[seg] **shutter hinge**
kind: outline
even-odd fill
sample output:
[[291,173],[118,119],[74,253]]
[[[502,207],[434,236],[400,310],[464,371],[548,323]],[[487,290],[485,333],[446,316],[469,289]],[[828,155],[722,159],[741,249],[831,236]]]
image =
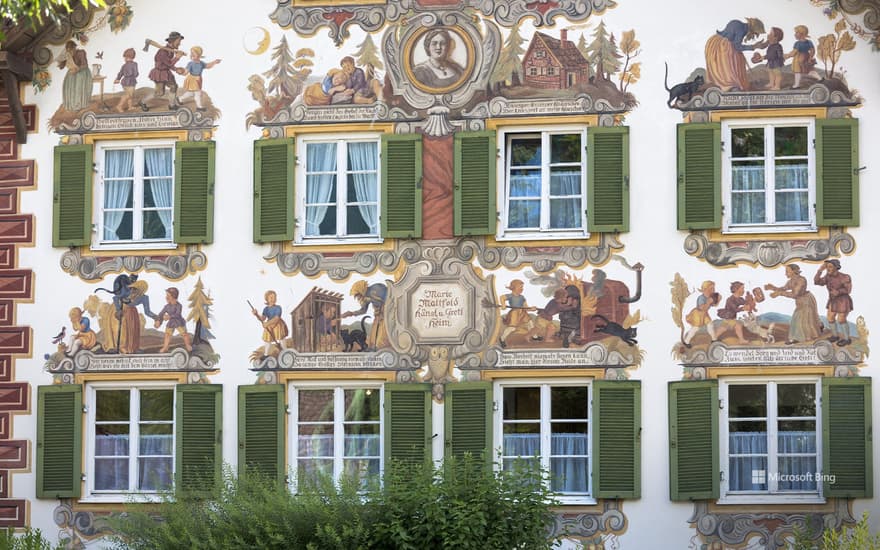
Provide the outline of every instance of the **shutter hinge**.
[[863,170],[867,170],[867,166],[861,166],[863,167],[854,168],[853,170],[853,174],[854,176],[858,176],[858,173]]
[[719,472],[719,480],[722,482],[726,481],[725,480],[724,470],[723,472],[723,470]]
[[721,149],[722,153],[725,149],[725,142],[723,141],[720,142]]
[[629,176],[624,176],[623,181],[624,188],[628,190],[629,188],[629,183],[630,179]]
[[418,189],[422,189],[423,178],[419,178],[416,183],[415,188]]
[[492,410],[493,412],[497,412],[499,410],[499,406],[498,401],[493,401],[492,404]]
[[724,409],[724,403],[723,399],[719,399],[718,402],[719,409]]
[[88,413],[88,406],[84,405],[82,407],[82,413]]

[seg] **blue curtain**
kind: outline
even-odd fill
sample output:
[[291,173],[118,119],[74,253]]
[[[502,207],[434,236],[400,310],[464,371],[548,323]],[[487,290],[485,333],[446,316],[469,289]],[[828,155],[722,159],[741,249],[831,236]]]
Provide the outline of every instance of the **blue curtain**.
[[581,197],[582,183],[580,167],[567,167],[565,168],[552,168],[550,179],[550,228],[555,229],[573,229],[582,227],[582,216]]
[[[130,208],[133,179],[133,150],[124,149],[122,150],[109,150],[105,151],[104,168],[104,207],[103,226],[104,230],[103,241],[114,241],[123,239],[117,232],[126,212],[126,207]],[[123,237],[130,240],[130,235]]]
[[152,491],[170,488],[173,477],[173,434],[149,435],[141,435],[139,444],[138,473],[138,482],[136,487],[132,488],[129,483],[129,434],[117,434],[113,435],[97,435],[95,442],[95,490],[127,491],[131,490]]
[[329,203],[335,203],[334,191],[336,176],[336,143],[309,143],[307,147],[306,182],[306,223],[305,236],[321,236],[320,226],[326,215]]
[[[589,492],[589,478],[588,463],[589,457],[588,438],[587,434],[579,433],[558,433],[551,436],[550,460],[551,488],[556,493],[585,494]],[[507,458],[514,457],[527,458],[541,456],[540,434],[504,434],[502,455]],[[505,468],[511,467],[512,461],[504,460]]]
[[[816,475],[817,470],[816,443],[816,431],[791,431],[778,433],[778,473],[787,477],[778,479],[778,489],[784,491],[817,491]],[[769,479],[767,436],[766,432],[742,432],[729,434],[730,476],[729,487],[731,491],[767,491]],[[735,455],[759,455],[757,456],[733,456]]]
[[173,194],[172,157],[173,151],[169,148],[161,149],[145,149],[144,153],[145,169],[144,177],[145,179],[144,186],[150,185],[157,213],[165,230],[164,238],[170,239],[172,235],[172,221],[173,209],[172,198]]
[[354,186],[355,196],[358,203],[358,211],[369,229],[368,234],[378,234],[378,199],[377,144],[373,142],[358,142],[348,144],[348,158],[352,181]]

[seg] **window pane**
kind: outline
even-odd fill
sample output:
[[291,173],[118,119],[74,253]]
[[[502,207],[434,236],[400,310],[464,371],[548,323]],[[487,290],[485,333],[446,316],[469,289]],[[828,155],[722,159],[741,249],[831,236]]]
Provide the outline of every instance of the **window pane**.
[[777,193],[776,198],[776,222],[809,222],[808,197],[807,192],[801,192],[789,193]]
[[144,211],[143,218],[144,227],[143,228],[143,239],[172,239],[172,210],[168,209],[167,210],[151,211],[153,210]]
[[806,457],[779,457],[779,472],[780,476],[778,482],[779,490],[788,491],[817,491],[817,464],[816,457],[804,456]]
[[582,227],[581,201],[578,197],[574,199],[550,199],[550,229],[569,229]]
[[511,200],[508,215],[508,227],[513,229],[520,228],[540,228],[540,202],[537,200]]
[[105,150],[104,159],[105,163],[104,170],[104,175],[105,179],[126,178],[132,178],[134,173],[133,165],[134,165],[134,149],[111,149]]
[[344,448],[344,456],[348,457],[373,456],[379,456],[380,428],[379,424],[345,425]]
[[747,224],[764,223],[766,220],[765,197],[763,193],[734,193],[732,197],[732,208],[733,212],[732,219],[732,223],[737,224]]
[[99,491],[118,490],[127,491],[129,487],[129,467],[127,458],[119,459],[95,459],[95,489]]
[[503,419],[508,420],[540,419],[540,387],[505,387],[503,390],[503,400],[504,404]]
[[778,412],[778,417],[811,417],[816,415],[816,388],[815,384],[777,384],[777,390]]
[[333,441],[334,435],[333,424],[319,424],[317,425],[299,425],[298,446],[298,456],[321,457],[332,457],[334,454],[334,445]]
[[347,178],[347,186],[346,201],[350,203],[361,203],[376,202],[378,199],[377,191],[378,187],[378,176],[376,172],[360,173],[349,174]]
[[816,436],[815,421],[781,421],[778,430],[779,431],[777,444],[779,453],[785,454],[816,453],[817,449],[816,444]]
[[306,236],[336,235],[336,207],[323,205],[321,206],[310,206],[306,208]]
[[169,455],[173,454],[173,424],[140,424],[140,432],[139,455]]
[[767,397],[766,386],[762,384],[760,385],[732,385],[728,386],[728,394],[730,411],[729,414],[731,418],[757,418],[766,417],[767,413],[766,401]]
[[349,142],[347,148],[348,170],[353,171],[376,171],[378,167],[378,142]]
[[172,390],[140,390],[141,409],[140,414],[140,420],[145,421],[168,421],[173,420],[173,406],[174,402]]
[[581,160],[581,155],[582,147],[580,134],[555,134],[550,136],[551,146],[551,163],[579,163]]
[[372,459],[346,459],[344,462],[344,474],[352,478],[367,481],[368,478],[379,475],[380,461],[377,457]]
[[300,390],[298,393],[298,418],[300,422],[323,421],[333,421],[333,389],[327,389],[325,390]]
[[552,458],[550,462],[551,488],[553,492],[566,494],[571,493],[584,494],[588,492],[588,458]]
[[585,419],[589,417],[588,388],[583,386],[579,387],[573,386],[562,386],[550,388],[551,398],[551,419]]
[[129,209],[133,207],[133,179],[124,179],[122,180],[105,181],[104,186],[104,209]]
[[581,172],[579,168],[563,167],[551,167],[550,184],[550,196],[576,196],[581,195],[582,185]]
[[320,475],[329,477],[333,475],[333,459],[299,459],[297,462],[297,478],[302,484],[311,480],[316,481]]
[[101,424],[95,426],[95,452],[96,456],[127,456],[129,453],[129,426],[126,424]]
[[345,421],[378,421],[380,418],[380,389],[365,388],[363,389],[350,389],[344,390],[345,412]]
[[764,128],[736,128],[731,130],[732,148],[732,157],[736,158],[749,157],[760,157],[764,156]]
[[346,208],[347,216],[346,225],[346,235],[368,235],[378,233],[378,207],[375,205],[361,205],[357,206],[349,206]]
[[524,457],[522,458],[509,458],[503,460],[503,469],[507,471],[513,470],[516,468],[527,468],[533,470],[540,468],[540,460],[537,458],[532,458]]
[[765,186],[764,180],[765,170],[763,161],[737,161],[732,163],[732,191],[764,190]]
[[778,160],[775,165],[775,188],[779,190],[784,189],[808,189],[809,184],[808,171],[808,163],[806,160],[794,159],[786,159],[782,160]]
[[96,392],[96,421],[116,421],[120,420],[127,421],[130,419],[130,390],[102,390]]
[[165,177],[169,178],[173,176],[172,167],[174,152],[173,148],[150,148],[144,149],[144,175],[147,178],[160,177]]
[[144,206],[147,208],[170,208],[173,206],[172,201],[173,179],[167,178],[145,181],[144,186]]
[[510,171],[510,197],[530,197],[539,198],[541,195],[541,173],[540,169],[516,169]]
[[562,455],[589,455],[588,440],[588,425],[585,421],[584,423],[553,423],[551,426],[551,455],[557,456]]
[[138,463],[139,472],[138,489],[145,491],[154,491],[168,489],[171,487],[173,476],[173,457],[147,457],[149,458],[139,458]]
[[808,153],[808,136],[807,127],[774,127],[775,139],[775,145],[774,149],[776,157],[787,156],[806,156]]
[[768,487],[767,482],[768,478],[767,471],[767,457],[756,456],[758,457],[731,457],[729,461],[729,469],[730,477],[729,486],[731,491],[767,491]]
[[503,428],[503,445],[502,454],[505,456],[521,456],[528,457],[541,455],[540,434],[540,425],[536,422],[532,423],[527,423],[505,424]]
[[526,138],[512,138],[510,141],[510,163],[511,167],[528,166],[541,166],[541,138],[538,136]]

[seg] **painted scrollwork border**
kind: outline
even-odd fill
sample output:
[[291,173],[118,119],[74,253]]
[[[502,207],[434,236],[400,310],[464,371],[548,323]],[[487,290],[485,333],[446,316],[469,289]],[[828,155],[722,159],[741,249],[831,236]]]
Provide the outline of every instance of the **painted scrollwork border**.
[[[338,5],[318,7],[296,7],[291,0],[279,0],[275,9],[270,15],[270,19],[283,28],[291,28],[300,35],[311,36],[323,28],[327,28],[327,34],[338,47],[351,35],[349,30],[352,26],[359,27],[367,32],[376,32],[387,24],[402,21],[415,14],[436,10],[432,7],[422,8],[416,0],[397,0],[387,2],[383,5]],[[583,22],[616,6],[615,0],[557,0],[551,3],[537,2],[530,0],[462,0],[456,5],[450,6],[449,10],[459,12],[475,10],[485,17],[491,17],[500,25],[512,27],[526,19],[532,19],[536,27],[554,26],[557,17],[563,17],[573,23]]]
[[575,537],[582,538],[593,537],[599,534],[621,534],[626,530],[628,522],[626,515],[622,511],[622,501],[611,499],[602,500],[602,512],[570,514],[562,512],[555,515],[554,521],[550,528],[552,537]]
[[71,248],[62,255],[60,262],[62,270],[85,281],[91,282],[99,281],[109,273],[118,273],[124,271],[134,273],[142,271],[158,273],[166,279],[174,281],[179,280],[189,274],[193,274],[206,268],[207,258],[197,245],[187,245],[182,254],[171,253],[167,255],[143,256],[115,255],[111,257],[88,255],[83,255],[83,249],[79,247]]
[[760,265],[764,267],[775,267],[791,261],[820,261],[843,254],[848,255],[855,251],[855,239],[843,229],[832,228],[827,239],[811,239],[800,241],[772,241],[746,240],[735,242],[712,241],[707,231],[692,232],[685,238],[684,248],[687,253],[717,267],[745,264]]
[[549,272],[561,265],[576,269],[587,264],[601,265],[610,260],[613,253],[622,249],[623,245],[616,234],[600,234],[598,244],[587,246],[542,246],[542,242],[535,242],[533,246],[516,246],[499,243],[488,244],[484,237],[471,237],[424,243],[410,240],[396,240],[392,250],[357,252],[345,257],[327,256],[319,252],[286,252],[282,242],[272,243],[269,253],[264,256],[265,260],[275,262],[281,272],[287,275],[302,274],[308,276],[315,276],[325,273],[333,280],[344,280],[353,274],[370,274],[378,270],[391,274],[404,262],[411,264],[422,259],[440,261],[441,257],[452,256],[462,261],[476,260],[484,269],[506,268],[515,269],[528,266],[541,273]]
[[741,545],[757,535],[764,548],[770,550],[788,548],[787,537],[791,537],[795,530],[805,530],[813,534],[815,540],[821,537],[822,531],[827,528],[838,529],[844,525],[851,525],[855,523],[855,519],[852,515],[849,501],[845,499],[833,499],[833,511],[784,513],[729,513],[709,512],[709,501],[698,501],[694,503],[694,511],[688,521],[697,531],[699,537],[706,543],[719,541],[725,545]]

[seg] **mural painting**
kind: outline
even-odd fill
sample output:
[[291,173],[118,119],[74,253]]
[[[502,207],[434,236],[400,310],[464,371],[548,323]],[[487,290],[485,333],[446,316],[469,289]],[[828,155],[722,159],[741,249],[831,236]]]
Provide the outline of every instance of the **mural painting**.
[[[335,37],[339,57],[326,57],[322,52],[331,51],[329,40],[319,35],[310,46],[292,50],[286,34],[278,38],[271,50],[271,66],[264,72],[249,76],[248,92],[259,105],[246,119],[247,126],[305,121],[324,124],[346,120],[420,120],[426,112],[460,119],[502,115],[594,113],[624,113],[638,104],[629,87],[641,78],[640,45],[633,30],[612,30],[602,18],[594,24],[581,22],[591,16],[589,11],[576,21],[550,17],[555,28],[535,23],[545,20],[546,11],[536,10],[537,18],[515,17],[508,21],[482,19],[474,8],[445,12],[418,7],[403,20],[397,10],[390,7],[382,14],[380,8],[370,8],[370,31],[346,27],[345,37]],[[256,56],[267,49],[272,35],[267,29],[255,28],[245,34],[245,49]],[[335,12],[312,20],[317,27],[332,20]],[[569,100],[565,105],[549,103],[545,100]],[[565,10],[570,18],[576,11]],[[326,8],[308,8],[309,12]],[[324,39],[327,47],[318,45]]]
[[806,25],[781,22],[766,23],[757,17],[731,20],[709,37],[705,44],[704,66],[694,69],[686,80],[672,86],[665,84],[669,97],[668,106],[686,111],[719,108],[737,108],[745,105],[744,101],[749,101],[749,105],[828,105],[855,106],[862,100],[855,90],[851,90],[844,74],[838,66],[844,52],[852,50],[856,44],[845,20],[838,21],[831,33],[814,36]]
[[751,272],[739,278],[726,272],[724,279],[706,279],[693,288],[679,273],[671,284],[673,321],[680,330],[680,341],[673,347],[673,355],[686,366],[701,366],[716,364],[838,364],[838,375],[857,375],[857,366],[868,353],[867,340],[868,332],[863,316],[853,316],[855,305],[851,279],[837,259],[829,259],[817,265],[786,264],[782,273]]
[[97,287],[82,303],[69,309],[69,320],[52,340],[56,347],[55,352],[45,354],[45,369],[57,376],[66,376],[76,372],[131,370],[155,371],[160,370],[192,370],[198,379],[205,372],[215,369],[219,358],[210,342],[214,337],[210,330],[211,324],[213,300],[199,277],[191,288],[180,285],[165,287],[161,300],[147,280],[135,274],[122,273],[113,278],[111,288]]
[[[130,47],[120,52],[97,52],[91,61],[85,46],[85,35],[81,36],[79,44],[73,39],[67,41],[57,61],[58,68],[64,71],[62,104],[49,121],[50,127],[60,133],[81,128],[97,130],[118,130],[137,125],[137,121],[122,122],[116,117],[149,113],[164,113],[170,115],[185,107],[189,113],[212,119],[219,117],[220,111],[214,106],[204,88],[205,72],[221,62],[219,58],[207,61],[203,47],[196,45],[187,48],[183,44],[185,38],[179,31],[170,31],[162,42],[146,37],[141,48]],[[162,127],[175,127],[178,117],[172,117],[158,124]],[[97,121],[85,121],[80,119],[87,111],[101,118]],[[117,58],[119,69],[105,74],[105,66],[112,61],[115,67]],[[97,84],[98,94],[93,93]]]

